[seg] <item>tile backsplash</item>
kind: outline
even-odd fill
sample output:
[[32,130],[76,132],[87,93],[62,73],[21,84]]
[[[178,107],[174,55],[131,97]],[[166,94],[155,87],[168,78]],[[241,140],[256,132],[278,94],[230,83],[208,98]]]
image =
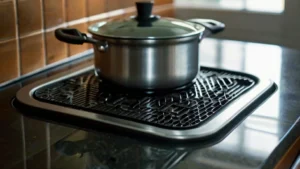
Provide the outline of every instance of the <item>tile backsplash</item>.
[[[134,5],[137,0],[0,0],[0,16],[1,20],[0,33],[0,87],[7,83],[19,78],[50,66],[57,63],[71,59],[70,57],[83,52],[91,48],[91,45],[71,45],[58,41],[54,35],[54,29],[62,27],[67,27],[79,29],[81,31],[86,32],[89,25],[99,21],[123,17],[127,17],[135,14],[135,9]],[[164,16],[173,16],[173,0],[155,0],[154,13]]]

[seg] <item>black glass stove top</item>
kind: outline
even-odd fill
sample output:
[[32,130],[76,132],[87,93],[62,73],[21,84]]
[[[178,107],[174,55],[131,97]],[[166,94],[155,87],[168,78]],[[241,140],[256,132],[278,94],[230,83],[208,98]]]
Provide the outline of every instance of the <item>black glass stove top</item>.
[[73,77],[44,86],[36,90],[33,95],[35,99],[44,102],[61,105],[62,106],[116,117],[137,122],[170,129],[188,129],[198,127],[211,119],[230,103],[257,84],[258,80],[256,77],[250,75],[216,69],[202,68],[197,77],[193,82],[180,89],[161,91],[157,93],[153,92],[149,93],[148,92],[127,90],[123,88],[115,88],[110,85],[103,82],[97,78],[92,70]]

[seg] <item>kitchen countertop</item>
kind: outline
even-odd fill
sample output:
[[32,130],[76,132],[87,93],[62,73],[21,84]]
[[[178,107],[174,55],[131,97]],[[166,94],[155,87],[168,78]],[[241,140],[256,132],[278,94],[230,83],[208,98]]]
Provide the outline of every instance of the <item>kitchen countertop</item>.
[[228,130],[224,137],[212,139],[178,143],[165,140],[153,140],[149,138],[141,138],[137,135],[127,136],[114,132],[109,132],[104,129],[100,131],[79,128],[71,125],[48,122],[36,118],[26,117],[19,113],[11,106],[11,102],[16,92],[24,85],[74,67],[91,65],[93,62],[90,55],[80,59],[15,83],[0,89],[1,134],[0,139],[0,167],[4,169],[35,168],[39,169],[44,168],[62,169],[87,168],[91,169],[114,168],[146,169],[155,168],[196,169],[211,169],[242,169],[273,168],[289,147],[299,136],[300,123],[299,119],[300,111],[300,80],[299,76],[300,68],[300,51],[294,50],[272,45],[225,40],[205,39],[200,46],[200,58],[202,65],[247,72],[253,74],[258,74],[263,77],[272,79],[278,86],[278,90],[265,102],[248,116],[240,122],[236,122],[233,128]]

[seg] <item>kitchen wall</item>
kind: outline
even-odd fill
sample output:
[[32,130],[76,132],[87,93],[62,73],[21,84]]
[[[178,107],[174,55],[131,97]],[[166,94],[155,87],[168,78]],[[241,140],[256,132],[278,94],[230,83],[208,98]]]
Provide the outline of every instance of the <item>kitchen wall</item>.
[[[115,19],[136,14],[134,6],[136,0],[0,0],[0,16],[1,20],[0,33],[0,87],[14,80],[31,74],[61,62],[70,60],[79,54],[92,48],[92,46],[87,44],[81,45],[69,45],[56,40],[54,33],[55,28],[64,27],[76,28],[85,33],[89,25],[99,21]],[[155,0],[154,3],[155,4],[154,13],[164,16],[173,16],[173,0]]]
[[[194,7],[186,5],[186,7],[176,6],[176,11],[175,16],[178,18],[184,19],[201,17],[204,18],[209,18],[219,20],[226,24],[226,30],[215,37],[220,38],[238,40],[255,42],[266,43],[274,44],[287,47],[289,48],[300,49],[300,45],[299,41],[300,35],[299,28],[300,30],[300,18],[299,20],[300,12],[300,0],[285,0],[284,11],[281,13],[274,13],[260,12],[241,10],[232,10],[226,9]],[[257,5],[261,7],[260,1],[257,1]],[[248,0],[248,2],[253,2],[252,0]],[[198,6],[201,6],[200,2]]]

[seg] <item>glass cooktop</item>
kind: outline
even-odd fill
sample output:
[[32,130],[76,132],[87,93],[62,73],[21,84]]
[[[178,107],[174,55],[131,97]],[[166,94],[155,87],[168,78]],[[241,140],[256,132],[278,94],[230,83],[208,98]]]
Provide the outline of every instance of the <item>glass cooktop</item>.
[[217,133],[231,121],[240,114],[250,111],[250,108],[266,99],[276,88],[274,83],[269,80],[264,80],[256,76],[244,73],[206,67],[202,67],[198,74],[197,78],[183,88],[154,92],[137,91],[112,85],[101,80],[94,74],[93,67],[89,67],[70,74],[65,74],[48,78],[25,87],[17,93],[17,99],[19,105],[36,110],[45,110],[43,111],[33,111],[38,116],[45,116],[52,115],[58,118],[60,117],[74,119],[84,119],[98,124],[110,126],[164,138],[181,140],[207,137]]

